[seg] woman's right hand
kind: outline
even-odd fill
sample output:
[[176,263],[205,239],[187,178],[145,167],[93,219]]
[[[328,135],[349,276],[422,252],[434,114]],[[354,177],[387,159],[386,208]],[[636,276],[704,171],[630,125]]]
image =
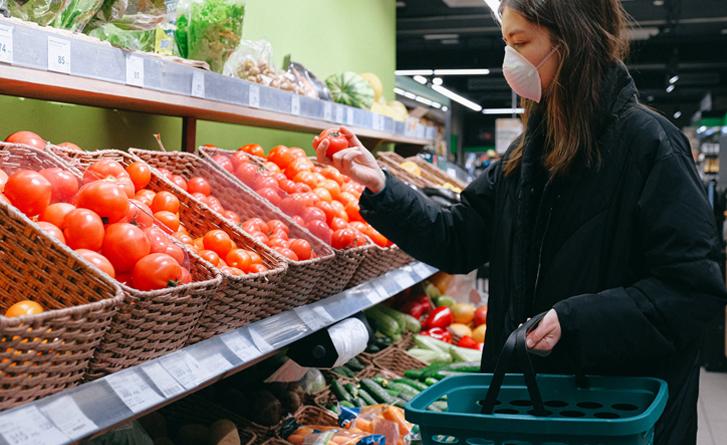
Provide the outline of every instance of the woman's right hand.
[[316,149],[318,162],[328,165],[332,165],[342,173],[363,185],[373,192],[377,193],[384,189],[386,181],[385,175],[371,152],[365,148],[355,135],[351,131],[344,127],[340,127],[338,130],[348,141],[349,148],[345,149],[334,154],[332,158],[327,157],[326,153],[329,144],[327,139],[320,140],[318,136],[315,137],[313,144]]

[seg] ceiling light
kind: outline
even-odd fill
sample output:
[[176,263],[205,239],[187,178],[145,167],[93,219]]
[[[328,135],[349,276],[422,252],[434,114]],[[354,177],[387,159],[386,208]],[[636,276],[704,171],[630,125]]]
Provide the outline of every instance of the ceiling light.
[[396,3],[396,7],[399,8],[401,8],[406,7],[406,3],[403,1],[397,1]]
[[679,75],[675,75],[669,79],[669,84],[673,85],[675,84],[679,81],[680,77]]
[[459,43],[459,40],[457,39],[449,39],[445,40],[441,40],[441,44],[446,45],[454,45]]
[[663,6],[664,4],[664,0],[654,0],[653,3],[654,6]]
[[395,87],[393,90],[395,94],[402,95],[405,93],[405,90],[401,89],[402,88]]
[[449,110],[448,106],[443,106],[442,109],[442,111],[447,112]]
[[436,102],[432,102],[431,106],[436,109],[441,109],[442,105]]
[[427,78],[424,77],[420,75],[416,75],[412,77],[415,81],[423,85],[426,85],[428,81]]
[[680,111],[676,111],[673,116],[675,118],[673,119],[677,119],[681,118],[682,114],[682,112]]
[[524,108],[492,108],[488,109],[482,109],[482,113],[486,115],[501,115],[522,114],[525,112]]
[[666,92],[668,93],[672,93],[675,89],[676,88],[675,85],[670,85],[666,88]]
[[488,75],[492,72],[488,69],[485,68],[481,69],[434,69],[434,75],[441,76],[446,76],[469,75]]
[[432,89],[454,101],[459,103],[464,106],[474,111],[479,112],[482,110],[482,106],[440,85],[433,85]]
[[425,105],[430,106],[431,106],[433,102],[430,100],[426,98],[420,96],[416,96],[414,100]]
[[426,40],[443,40],[458,39],[459,35],[457,34],[451,33],[453,34],[426,34],[422,37]]
[[416,75],[429,76],[434,74],[434,71],[430,69],[413,69],[411,70],[397,70],[395,71],[395,75],[400,76],[412,76]]
[[723,35],[727,35],[727,28],[724,28],[719,32]]
[[443,79],[439,77],[435,77],[432,81],[433,85],[442,85],[443,83]]

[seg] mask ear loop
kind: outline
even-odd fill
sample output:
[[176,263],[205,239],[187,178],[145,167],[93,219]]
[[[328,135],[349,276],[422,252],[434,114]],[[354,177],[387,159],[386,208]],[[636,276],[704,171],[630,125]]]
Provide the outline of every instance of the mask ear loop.
[[535,68],[539,71],[540,68],[547,62],[549,58],[559,50],[559,46],[555,46],[551,51]]

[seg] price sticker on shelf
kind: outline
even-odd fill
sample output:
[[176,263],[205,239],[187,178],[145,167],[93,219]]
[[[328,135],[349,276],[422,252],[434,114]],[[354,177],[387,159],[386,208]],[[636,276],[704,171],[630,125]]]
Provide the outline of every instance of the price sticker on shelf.
[[313,331],[317,331],[327,326],[335,321],[324,307],[320,306],[305,306],[301,307],[296,307],[294,311],[307,327]]
[[403,273],[399,272],[394,275],[394,279],[397,284],[403,289],[407,289],[415,284],[415,280],[414,280],[409,273]]
[[264,354],[270,352],[274,350],[273,346],[270,345],[265,338],[256,331],[253,326],[248,329],[248,331],[253,343],[260,352]]
[[187,352],[182,351],[166,357],[161,360],[162,365],[185,389],[193,389],[206,379],[206,372],[202,367],[198,361]]
[[191,96],[201,98],[205,98],[205,80],[204,71],[197,69],[193,71],[191,92]]
[[70,438],[77,438],[82,437],[96,430],[98,426],[83,413],[73,398],[69,396],[62,396],[41,408],[41,410],[55,425],[59,429]]
[[371,303],[376,304],[388,298],[389,294],[384,287],[382,283],[378,282],[374,282],[372,286],[374,292],[368,294],[368,298]]
[[344,108],[341,106],[337,106],[335,112],[335,122],[343,124],[344,122],[345,124],[344,117]]
[[296,115],[300,115],[301,111],[301,109],[300,96],[293,94],[291,100],[291,114]]
[[9,63],[9,64],[13,62],[13,26],[3,25],[0,24],[0,62]]
[[126,59],[126,83],[133,86],[144,87],[144,60],[141,56],[129,54]]
[[424,264],[424,263],[418,262],[413,267],[414,272],[422,279],[427,278],[430,274],[429,268]]
[[250,107],[256,108],[260,108],[260,87],[257,85],[250,85],[249,90],[249,99],[248,103]]
[[35,406],[29,406],[0,416],[0,434],[9,445],[51,445],[68,440],[63,433],[54,426],[52,422],[45,417]]
[[71,50],[70,41],[52,36],[48,36],[47,41],[48,70],[63,73],[70,74],[71,70]]
[[324,102],[323,117],[324,120],[328,121],[332,121],[333,119],[332,103],[328,102]]
[[165,397],[170,398],[182,393],[184,389],[159,363],[155,362],[141,367],[143,371],[151,380],[162,393]]
[[374,130],[378,131],[382,131],[384,126],[383,121],[383,116],[379,114],[375,113],[373,115],[373,126]]
[[202,368],[206,373],[208,379],[210,379],[220,375],[232,368],[232,364],[219,353],[216,353],[199,361]]
[[354,125],[354,112],[353,108],[350,108],[350,107],[346,109],[346,124],[349,125]]
[[114,391],[132,412],[137,413],[162,402],[163,398],[153,389],[149,386],[143,378],[132,371],[127,371],[109,375],[105,379]]
[[241,360],[245,363],[250,362],[255,359],[260,355],[256,347],[251,343],[242,335],[238,331],[234,331],[220,336],[224,344]]

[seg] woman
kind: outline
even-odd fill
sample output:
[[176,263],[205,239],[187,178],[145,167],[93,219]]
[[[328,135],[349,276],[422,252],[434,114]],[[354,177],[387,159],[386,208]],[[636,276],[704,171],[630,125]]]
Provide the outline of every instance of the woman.
[[528,347],[548,357],[536,358],[535,365],[540,371],[570,373],[574,365],[589,374],[658,376],[669,382],[670,400],[656,430],[656,444],[695,444],[699,373],[697,355],[704,326],[722,313],[726,291],[717,261],[719,250],[715,225],[685,137],[664,118],[639,104],[633,81],[622,61],[627,51],[626,19],[620,0],[504,0],[501,7],[502,31],[507,45],[503,70],[508,83],[524,100],[526,130],[501,161],[491,166],[462,193],[462,203],[448,208],[439,207],[394,178],[384,173],[354,135],[343,129],[352,147],[326,159],[326,141],[318,146],[319,160],[333,165],[368,187],[361,199],[361,212],[368,222],[416,258],[451,273],[466,273],[489,261],[491,273],[488,325],[482,368],[491,372],[507,335],[530,316],[548,310],[545,320],[528,336]]

